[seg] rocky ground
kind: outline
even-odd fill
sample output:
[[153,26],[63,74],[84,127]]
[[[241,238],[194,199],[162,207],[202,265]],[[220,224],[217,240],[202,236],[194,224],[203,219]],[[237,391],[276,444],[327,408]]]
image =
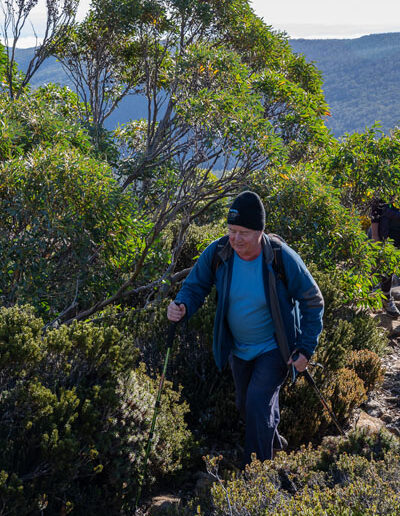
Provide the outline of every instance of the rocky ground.
[[[378,428],[383,425],[396,435],[400,436],[400,318],[394,319],[382,312],[373,315],[378,318],[381,325],[388,330],[390,340],[388,353],[384,356],[382,360],[385,371],[384,381],[381,388],[371,393],[368,399],[362,407],[354,424],[359,427],[367,426],[373,428]],[[397,287],[398,292],[396,297],[400,298],[400,287]],[[400,310],[400,302],[398,301],[397,305]]]

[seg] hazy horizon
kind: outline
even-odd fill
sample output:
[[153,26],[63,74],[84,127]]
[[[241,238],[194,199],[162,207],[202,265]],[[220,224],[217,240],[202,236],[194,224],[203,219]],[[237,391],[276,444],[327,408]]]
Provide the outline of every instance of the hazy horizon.
[[[355,39],[366,35],[400,32],[400,2],[396,0],[381,0],[379,7],[374,0],[323,0],[305,0],[301,2],[297,0],[282,0],[278,2],[268,3],[264,0],[249,0],[255,12],[265,23],[277,31],[286,33],[290,39]],[[45,0],[39,0],[38,5],[33,9],[30,21],[35,28],[36,33],[40,36],[45,16]],[[18,48],[32,48],[40,42],[40,38],[36,39],[31,26],[27,23],[18,42]],[[90,0],[81,0],[78,11],[77,19],[82,20],[88,9]]]
[[[400,33],[400,29],[395,31],[364,33],[356,34],[353,36],[342,36],[339,31],[337,35],[333,34],[328,36],[318,35],[302,36],[300,31],[299,35],[293,36],[289,36],[289,40],[299,40],[303,39],[308,40],[335,40],[340,39],[347,40],[356,39],[364,37],[377,35],[382,34],[387,34]],[[26,49],[35,48],[35,38],[25,38],[24,40],[25,46],[18,45],[16,48],[21,50]],[[279,31],[279,29],[273,29]]]
[[323,0],[304,0],[300,2],[296,0],[281,0],[277,2],[267,2],[263,0],[250,0],[254,11],[269,25],[277,30],[286,32],[293,39],[352,39],[366,35],[393,32],[400,32],[400,0],[380,0],[379,4],[374,0]]

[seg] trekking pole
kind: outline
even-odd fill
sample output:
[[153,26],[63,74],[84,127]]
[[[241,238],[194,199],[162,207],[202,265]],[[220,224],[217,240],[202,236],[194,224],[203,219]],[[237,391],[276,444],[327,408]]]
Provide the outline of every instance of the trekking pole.
[[167,346],[167,350],[164,362],[163,371],[160,378],[154,410],[149,434],[146,449],[142,474],[139,478],[139,484],[135,504],[136,509],[138,505],[141,497],[142,485],[147,473],[147,468],[150,451],[157,417],[160,405],[161,397],[162,392],[171,349],[175,335],[177,323],[175,322],[171,322],[168,329]]
[[317,386],[314,379],[311,375],[306,369],[302,374],[303,374],[307,382],[313,387],[319,398],[322,404],[328,413],[330,417],[341,434],[341,435],[345,436],[345,433],[338,421],[337,417],[334,413],[329,407],[326,400]]
[[[304,376],[308,384],[311,385],[314,390],[318,396],[320,401],[328,413],[331,419],[332,420],[342,436],[346,435],[339,422],[334,412],[329,407],[327,402],[316,384],[314,379],[307,369],[299,374]],[[298,359],[298,354],[295,354],[292,358],[294,361]]]

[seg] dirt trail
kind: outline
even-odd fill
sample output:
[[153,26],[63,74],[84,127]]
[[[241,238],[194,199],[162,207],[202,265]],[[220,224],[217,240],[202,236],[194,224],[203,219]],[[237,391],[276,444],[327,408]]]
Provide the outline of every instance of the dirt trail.
[[[389,430],[400,437],[400,317],[395,319],[383,313],[374,314],[373,316],[379,320],[380,325],[388,330],[389,334],[389,351],[381,360],[386,371],[382,387],[370,394],[369,398],[362,408],[369,416],[380,419]],[[396,302],[397,305],[400,310],[400,302]],[[400,286],[395,289],[400,290]],[[400,292],[399,290],[398,295],[400,298]]]

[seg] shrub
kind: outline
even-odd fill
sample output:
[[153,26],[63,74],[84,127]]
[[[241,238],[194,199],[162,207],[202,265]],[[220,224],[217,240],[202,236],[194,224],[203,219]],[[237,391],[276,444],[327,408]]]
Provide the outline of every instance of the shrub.
[[384,135],[377,124],[363,132],[349,135],[327,148],[326,156],[322,161],[324,174],[340,192],[341,200],[345,206],[358,208],[361,212],[369,214],[372,195],[380,196],[387,199],[398,192],[400,182],[399,173],[399,164],[400,132],[397,127],[388,135]]
[[46,317],[54,318],[68,306],[78,303],[83,307],[101,298],[115,287],[123,274],[130,270],[142,244],[145,221],[138,222],[134,217],[135,207],[127,195],[122,193],[107,164],[60,144],[45,148],[35,148],[25,159],[17,158],[9,160],[0,167],[0,179],[3,186],[0,192],[0,207],[2,212],[0,244],[2,251],[2,262],[0,268],[0,299],[3,305],[10,306],[16,302],[33,304]]
[[286,437],[292,446],[310,442],[318,436],[321,427],[323,411],[319,400],[315,392],[307,383],[304,378],[300,377],[294,386],[286,384],[281,395],[281,422],[278,430]]
[[[343,348],[358,349],[368,349],[375,352],[380,356],[384,355],[387,349],[388,340],[387,335],[387,331],[379,325],[375,319],[371,317],[370,310],[357,308],[353,304],[349,304],[346,295],[341,276],[337,270],[329,271],[318,270],[313,263],[309,267],[322,292],[325,304],[324,315],[324,330],[325,328],[324,340],[320,342],[318,350],[324,347],[326,340],[334,340],[340,344]],[[350,324],[343,326],[341,321],[345,321]],[[348,342],[344,346],[344,341]],[[339,335],[335,335],[338,331]]]
[[376,243],[368,240],[360,222],[359,214],[353,209],[342,205],[340,201],[340,192],[332,186],[319,170],[319,163],[315,162],[310,164],[300,164],[295,167],[272,170],[267,175],[261,172],[254,175],[250,184],[261,196],[266,208],[266,226],[268,230],[280,234],[298,252],[307,263],[314,262],[318,268],[335,275],[340,285],[341,296],[346,301],[360,306],[380,307],[380,296],[371,294],[372,282],[378,283],[379,274],[396,271],[399,266],[400,251],[388,244]]
[[315,358],[319,362],[323,364],[329,371],[335,371],[344,366],[347,360],[348,355],[352,349],[352,343],[356,336],[354,328],[350,322],[344,319],[338,319],[335,325],[329,326],[326,327],[321,335]]
[[[292,446],[312,441],[330,431],[337,432],[336,428],[329,415],[323,407],[316,393],[304,378],[299,378],[294,387],[286,385],[282,393],[280,430],[288,439]],[[342,368],[325,376],[320,376],[316,382],[322,394],[342,425],[349,418],[353,410],[365,400],[365,390],[363,382],[354,371]]]
[[400,439],[383,427],[377,434],[371,434],[364,430],[355,430],[347,434],[346,437],[340,436],[338,437],[328,436],[323,439],[322,444],[319,448],[321,455],[321,468],[329,468],[337,459],[337,457],[344,453],[351,455],[361,456],[378,461],[383,460],[386,454],[390,452],[395,455],[400,455]]
[[[198,439],[218,439],[222,436],[222,440],[229,441],[239,430],[239,419],[235,404],[234,386],[229,367],[221,373],[216,368],[212,351],[212,332],[215,309],[215,296],[212,292],[203,306],[188,324],[184,322],[178,325],[172,348],[167,374],[167,378],[171,380],[175,388],[182,387],[182,397],[188,402],[190,409],[187,419],[192,430]],[[166,319],[167,299],[159,304],[150,306],[145,310],[134,312],[125,318],[120,319],[115,322],[121,330],[127,329],[134,334],[135,344],[141,353],[141,357],[150,373],[161,369],[166,353],[168,323]]]
[[[0,363],[4,366],[0,381],[0,493],[1,505],[12,515],[30,514],[42,508],[53,514],[73,510],[75,514],[116,514],[133,509],[140,476],[143,471],[143,459],[155,401],[158,382],[145,375],[143,366],[137,367],[138,354],[133,345],[132,338],[112,326],[102,328],[91,324],[78,323],[48,332],[42,339],[40,330],[44,322],[35,317],[32,308],[0,308]],[[162,397],[145,486],[178,470],[189,446],[190,435],[183,420],[188,406],[180,402],[180,395],[167,384]]]
[[331,401],[333,410],[340,422],[344,422],[350,416],[354,408],[360,405],[366,398],[366,393],[363,382],[354,371],[344,368],[340,368],[326,383],[324,393],[327,399]]
[[19,157],[39,147],[46,148],[59,144],[74,147],[86,154],[93,154],[94,151],[87,131],[79,122],[77,115],[79,111],[79,97],[67,87],[61,87],[50,84],[31,92],[26,91],[17,99],[11,101],[8,95],[3,92],[0,96],[0,116],[2,123],[0,130],[0,162]]
[[334,268],[337,263],[351,262],[359,257],[354,256],[354,251],[363,247],[366,237],[353,213],[345,208],[340,203],[339,192],[330,186],[317,169],[307,164],[302,164],[295,168],[279,169],[272,171],[266,176],[262,174],[254,175],[254,185],[264,202],[266,209],[266,225],[269,230],[280,234],[299,251],[304,259],[315,261],[320,268]]
[[[383,433],[367,439],[360,434],[352,434],[347,438],[331,438],[328,446],[324,443],[316,449],[302,447],[300,451],[288,455],[284,452],[279,453],[274,461],[261,462],[255,459],[242,474],[223,480],[218,474],[218,459],[207,457],[206,462],[208,471],[213,475],[216,481],[211,490],[212,514],[217,515],[231,514],[236,516],[266,514],[280,516],[284,515],[305,514],[309,516],[331,516],[388,515],[395,516],[400,510],[399,440],[392,436],[392,445],[386,448],[379,457],[373,451],[382,439]],[[360,456],[351,453],[351,438],[359,442],[364,439],[365,453]],[[336,446],[330,446],[336,441]],[[345,446],[349,451],[344,451]]]
[[379,356],[383,356],[387,351],[388,339],[386,330],[378,325],[377,321],[372,318],[368,312],[359,312],[354,314],[351,320],[351,323],[354,329],[355,337],[352,342],[352,348],[355,350],[368,350],[375,353]]
[[[219,221],[199,226],[195,224],[190,225],[185,234],[185,240],[183,244],[182,249],[177,262],[177,270],[181,270],[193,266],[201,253],[211,242],[226,234],[227,230],[224,224]],[[176,233],[179,228],[178,224],[172,224],[165,236],[167,244],[173,248],[177,237]]]
[[347,360],[347,367],[353,369],[359,378],[364,382],[364,386],[367,394],[382,384],[384,377],[384,372],[381,361],[378,355],[372,351],[368,350],[357,350],[351,352]]

